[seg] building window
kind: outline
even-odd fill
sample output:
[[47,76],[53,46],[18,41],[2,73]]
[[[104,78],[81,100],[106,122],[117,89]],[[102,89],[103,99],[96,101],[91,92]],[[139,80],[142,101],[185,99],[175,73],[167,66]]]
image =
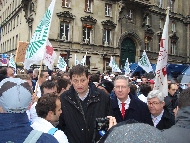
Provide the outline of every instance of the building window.
[[16,26],[18,26],[19,22],[19,14],[17,17],[17,22]]
[[15,46],[14,42],[14,38],[13,36],[12,47],[14,49],[16,48],[13,46]]
[[71,1],[72,0],[62,0],[62,7],[70,7]]
[[148,15],[146,17],[146,25],[150,25],[150,19]]
[[103,38],[104,44],[103,42],[104,46],[109,46],[110,45],[111,35],[111,30],[109,29],[104,29],[103,34]]
[[91,42],[92,26],[93,25],[88,24],[84,24],[83,27],[83,42],[87,44],[90,44]]
[[171,54],[176,55],[176,49],[177,51],[176,46],[176,42],[175,41],[171,41]]
[[60,39],[65,40],[63,41],[68,41],[69,39],[69,22],[61,22],[60,25]]
[[172,21],[172,32],[175,33],[176,31],[176,25],[174,21]]
[[150,46],[151,40],[152,38],[148,36],[145,36],[145,41],[144,39],[145,45],[145,50],[150,51],[151,50]]
[[10,40],[10,44],[9,49],[12,50],[12,45],[11,47],[12,42],[11,44],[11,38]]
[[156,0],[158,1],[158,5],[161,9],[163,6],[163,1],[161,0]]
[[15,27],[15,19],[14,17],[13,24],[13,30]]
[[170,8],[171,12],[174,12],[174,6],[175,0],[170,0]]
[[127,19],[133,21],[133,10],[129,9],[126,16]]
[[111,18],[112,14],[112,5],[111,4],[107,4],[106,2],[105,7],[105,16],[110,16]]
[[18,39],[18,35],[16,35],[16,40],[15,43],[16,41],[15,45],[15,49],[17,47]]
[[159,24],[159,28],[162,30],[164,27],[164,20],[165,19],[161,18]]
[[85,12],[92,12],[92,1],[94,0],[85,0]]

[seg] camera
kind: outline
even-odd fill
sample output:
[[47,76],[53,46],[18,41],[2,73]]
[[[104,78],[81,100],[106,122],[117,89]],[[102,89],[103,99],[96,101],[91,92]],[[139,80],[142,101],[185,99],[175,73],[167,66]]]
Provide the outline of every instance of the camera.
[[109,127],[109,118],[105,118],[107,117],[103,118],[96,118],[95,129],[99,131],[104,130],[102,131],[107,131]]

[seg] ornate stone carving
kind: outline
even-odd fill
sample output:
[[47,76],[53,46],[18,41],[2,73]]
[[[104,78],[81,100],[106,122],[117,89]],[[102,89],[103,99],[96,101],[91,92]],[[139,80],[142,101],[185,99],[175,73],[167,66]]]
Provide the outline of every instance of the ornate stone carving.
[[114,29],[116,26],[116,25],[113,21],[109,20],[105,20],[107,21],[103,21],[101,22],[104,28]]
[[66,11],[57,13],[56,14],[59,18],[70,19],[70,20],[74,19],[74,15],[68,11]]
[[85,22],[94,24],[98,21],[95,19],[90,15],[88,16],[82,17],[80,18],[82,22]]

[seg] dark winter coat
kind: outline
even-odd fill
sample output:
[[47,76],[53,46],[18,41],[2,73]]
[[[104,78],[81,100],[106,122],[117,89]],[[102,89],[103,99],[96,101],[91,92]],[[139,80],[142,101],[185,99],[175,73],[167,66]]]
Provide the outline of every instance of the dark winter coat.
[[165,106],[165,108],[166,106],[170,114],[172,114],[174,117],[173,111],[175,108],[175,104],[177,99],[177,95],[172,96],[169,92],[168,94],[169,95],[164,98]]
[[60,117],[58,128],[60,128],[66,135],[68,139],[69,143],[91,143],[93,139],[95,120],[97,118],[104,118],[109,115],[112,115],[110,99],[109,95],[107,94],[102,90],[97,88],[94,84],[90,83],[89,84],[89,92],[86,111],[84,116],[81,109],[77,101],[76,96],[78,96],[73,87],[73,86],[67,91],[64,92],[61,96],[61,103],[62,113]]
[[111,100],[113,113],[115,118],[116,118],[117,123],[121,122],[125,120],[133,119],[137,121],[142,123],[146,123],[151,125],[152,124],[151,115],[148,109],[148,108],[147,104],[136,98],[132,95],[129,95],[129,96],[131,100],[129,106],[129,108],[125,110],[125,115],[123,120],[121,113],[121,112],[119,107],[117,98],[116,96],[113,98]]
[[162,132],[163,134],[166,138],[169,143],[190,143],[190,106],[185,106],[187,107],[180,108],[178,111],[178,113],[176,119],[176,124],[171,127],[172,128],[167,129]]
[[[175,120],[173,116],[169,113],[168,109],[165,107],[164,110],[163,116],[162,116],[160,121],[159,122],[156,126],[156,128],[160,130],[167,129],[174,125],[175,124]],[[153,121],[152,124],[153,126]]]

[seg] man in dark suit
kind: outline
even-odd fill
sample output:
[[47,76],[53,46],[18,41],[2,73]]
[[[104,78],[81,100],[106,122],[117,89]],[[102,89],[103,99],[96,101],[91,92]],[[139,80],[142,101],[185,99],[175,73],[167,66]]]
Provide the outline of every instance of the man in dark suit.
[[118,123],[125,120],[132,119],[133,119],[139,122],[151,124],[152,123],[149,110],[148,109],[147,104],[146,104],[140,100],[134,97],[133,95],[129,94],[130,90],[128,79],[128,78],[122,75],[118,76],[117,76],[114,82],[114,91],[116,96],[113,97],[111,103],[112,101],[112,109],[117,122]]
[[162,92],[158,90],[154,90],[150,92],[147,97],[147,101],[149,110],[151,114],[152,121],[152,125],[154,125],[157,129],[161,130],[170,128],[172,126],[175,124],[174,117],[171,115],[166,107],[163,106],[165,106],[164,97]]

